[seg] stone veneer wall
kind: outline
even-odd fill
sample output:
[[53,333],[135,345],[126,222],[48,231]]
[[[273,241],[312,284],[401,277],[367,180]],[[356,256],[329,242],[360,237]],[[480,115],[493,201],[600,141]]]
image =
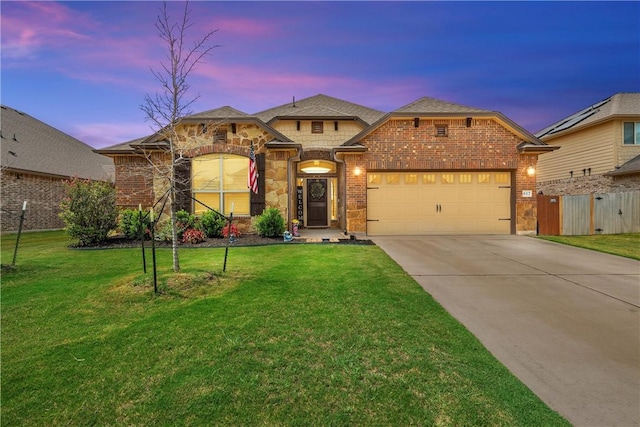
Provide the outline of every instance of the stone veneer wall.
[[537,184],[538,191],[546,195],[576,195],[606,193],[612,193],[640,191],[640,174],[617,177],[610,177],[602,175],[580,176],[574,178],[541,182]]
[[[473,119],[471,127],[466,127],[466,119],[446,119],[420,120],[419,127],[415,128],[413,119],[389,120],[360,142],[368,148],[368,152],[357,155],[345,155],[347,190],[347,229],[352,232],[364,232],[366,228],[366,170],[512,170],[515,187],[515,232],[519,234],[530,234],[536,231],[536,188],[535,177],[529,177],[526,172],[528,166],[537,166],[537,155],[518,154],[516,146],[521,142],[519,138],[494,120],[488,119]],[[448,137],[437,137],[435,125],[448,125]],[[360,176],[355,176],[353,172],[357,166],[364,170]],[[533,197],[523,197],[523,190],[530,190]]]
[[[122,155],[113,156],[116,170],[117,203],[119,207],[135,209],[140,204],[144,207],[151,206],[167,190],[167,180],[163,177],[170,164],[170,155],[156,152],[151,154],[153,165],[142,154]],[[217,127],[211,126],[206,133],[199,132],[199,126],[193,125],[185,126],[179,129],[176,148],[185,157],[194,157],[215,153],[225,153],[246,156],[248,160],[251,143],[253,143],[256,154],[264,152],[266,143],[271,140],[271,136],[265,131],[254,125],[237,124],[236,134],[228,128],[226,134],[226,142],[214,142]],[[286,216],[288,212],[287,152],[273,152],[266,155],[265,179],[265,200],[267,207],[276,207]],[[233,217],[242,233],[252,232],[252,217]]]
[[26,173],[16,173],[11,171],[3,170],[1,176],[1,189],[2,211],[0,217],[0,228],[2,232],[18,231],[23,202],[27,200],[27,208],[23,225],[23,230],[35,230],[58,229],[64,228],[65,224],[59,217],[60,204],[65,196],[65,189],[64,182],[66,178],[46,176]]

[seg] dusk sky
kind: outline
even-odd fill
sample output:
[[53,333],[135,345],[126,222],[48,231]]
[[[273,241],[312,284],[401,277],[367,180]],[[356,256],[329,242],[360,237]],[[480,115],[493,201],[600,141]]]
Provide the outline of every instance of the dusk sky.
[[[188,34],[191,40],[217,29],[212,42],[219,45],[191,76],[189,97],[201,96],[191,109],[194,113],[227,105],[250,114],[320,93],[388,112],[426,96],[502,113],[533,133],[579,110],[619,92],[640,92],[640,2],[247,2],[198,1],[190,3],[194,25]],[[152,129],[141,109],[145,95],[161,90],[150,69],[158,70],[166,51],[154,26],[161,6],[160,2],[27,2],[1,1],[1,103],[24,112],[98,149],[150,134]],[[169,3],[174,19],[181,17],[183,3]]]

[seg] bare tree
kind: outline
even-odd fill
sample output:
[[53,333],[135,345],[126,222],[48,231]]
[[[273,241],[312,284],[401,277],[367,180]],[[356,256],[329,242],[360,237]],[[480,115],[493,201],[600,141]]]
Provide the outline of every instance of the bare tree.
[[[166,167],[159,162],[151,160],[157,173],[165,177],[168,182],[169,202],[173,244],[173,271],[180,271],[176,219],[177,204],[176,199],[177,183],[176,168],[181,158],[177,129],[182,118],[192,113],[190,107],[200,96],[187,97],[190,86],[187,81],[190,75],[209,53],[219,46],[209,43],[217,30],[212,30],[192,42],[187,39],[187,33],[193,25],[190,16],[191,12],[188,1],[184,3],[184,8],[180,21],[172,23],[166,1],[161,8],[155,25],[159,36],[167,47],[167,53],[160,70],[151,69],[152,74],[161,85],[161,91],[152,96],[147,94],[141,108],[155,127],[164,144],[160,145],[168,153],[170,160]],[[153,159],[152,155],[147,158]]]

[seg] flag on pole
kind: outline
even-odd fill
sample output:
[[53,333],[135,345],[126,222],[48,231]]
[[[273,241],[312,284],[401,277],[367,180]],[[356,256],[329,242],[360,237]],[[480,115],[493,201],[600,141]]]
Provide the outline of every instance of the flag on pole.
[[256,160],[253,143],[252,141],[251,145],[249,157],[248,185],[248,187],[253,193],[258,194],[258,176]]

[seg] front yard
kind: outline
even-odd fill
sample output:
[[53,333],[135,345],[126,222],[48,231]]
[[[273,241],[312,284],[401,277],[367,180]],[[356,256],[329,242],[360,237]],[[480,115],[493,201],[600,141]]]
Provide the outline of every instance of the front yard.
[[634,259],[640,260],[640,233],[630,233],[626,234],[602,235],[572,236],[539,236],[539,238],[560,243],[584,248]]
[[[433,299],[376,246],[313,244],[230,248],[226,272],[222,274],[223,248],[181,249],[182,274],[169,273],[171,250],[158,250],[161,295],[153,296],[150,267],[143,275],[140,249],[68,250],[69,239],[61,232],[29,233],[22,237],[16,270],[2,271],[2,425],[327,425],[468,425],[539,426],[568,425],[490,355],[470,333],[444,311]],[[11,261],[15,235],[2,236],[2,263]]]

